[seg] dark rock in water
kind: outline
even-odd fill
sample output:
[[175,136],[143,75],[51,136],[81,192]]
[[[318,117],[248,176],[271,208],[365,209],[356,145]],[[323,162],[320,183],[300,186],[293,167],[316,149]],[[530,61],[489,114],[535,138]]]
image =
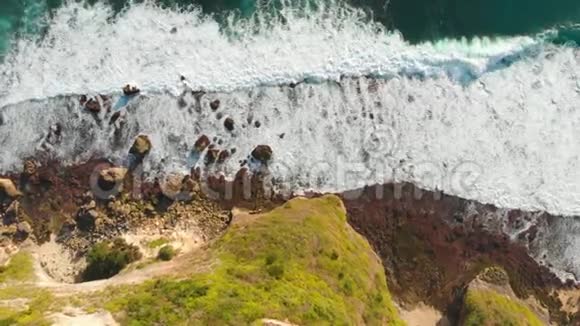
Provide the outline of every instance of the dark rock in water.
[[135,140],[129,152],[128,159],[127,157],[129,170],[133,171],[142,163],[146,155],[151,151],[152,145],[149,139],[146,135],[139,135]]
[[87,110],[93,113],[97,113],[101,111],[101,106],[99,102],[95,99],[94,98],[90,98],[84,105]]
[[151,146],[152,148],[151,142],[147,136],[145,135],[140,135],[135,138],[135,142],[133,142],[133,145],[129,151],[129,153],[137,155],[142,157],[146,155],[151,151]]
[[283,133],[279,135],[279,138],[282,139],[285,137],[285,133]]
[[231,148],[233,149],[230,149],[231,154],[235,154],[237,150],[236,148]]
[[173,27],[170,31],[171,34],[176,34],[178,30],[177,27]]
[[111,125],[115,123],[121,116],[121,112],[119,111],[118,111],[114,113],[113,114],[110,119],[109,121],[109,125]]
[[123,88],[123,91],[124,95],[129,96],[135,95],[139,93],[140,91],[140,89],[135,85],[130,84],[126,84]]
[[261,127],[261,123],[259,121],[255,121],[254,125],[256,129],[257,128],[260,128]]
[[225,119],[224,123],[224,127],[229,131],[233,131],[234,129],[234,120],[231,118],[229,117]]
[[214,111],[216,111],[220,106],[220,101],[221,100],[217,99],[211,102],[210,103],[210,108]]
[[198,152],[202,152],[209,146],[210,142],[209,138],[205,135],[201,135],[197,140],[194,145],[194,149]]
[[272,157],[272,152],[273,154],[271,147],[267,145],[259,145],[252,151],[251,155],[257,160],[265,164],[266,164],[270,161]]
[[188,104],[186,100],[182,97],[179,98],[177,103],[178,103],[179,108],[185,108]]
[[217,161],[219,154],[220,151],[219,150],[214,148],[210,148],[207,153],[205,157],[205,163],[209,165],[214,163]]
[[225,162],[230,156],[230,152],[226,150],[224,150],[220,152],[218,156],[217,162],[220,163],[220,164]]
[[221,112],[218,112],[216,115],[216,119],[218,120],[222,119],[223,115]]

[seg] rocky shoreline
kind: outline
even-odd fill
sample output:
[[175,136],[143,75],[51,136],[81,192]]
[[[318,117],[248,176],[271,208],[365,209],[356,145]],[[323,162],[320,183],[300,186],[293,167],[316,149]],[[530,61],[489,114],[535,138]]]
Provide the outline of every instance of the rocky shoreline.
[[[198,167],[188,175],[175,174],[147,180],[134,173],[150,151],[151,144],[143,134],[136,139],[129,153],[128,166],[115,166],[106,160],[94,159],[82,164],[66,167],[55,161],[27,160],[21,172],[0,177],[3,262],[7,261],[17,247],[30,242],[41,245],[54,237],[56,242],[79,257],[84,257],[93,244],[144,229],[155,230],[160,234],[174,230],[180,225],[196,229],[206,243],[218,238],[229,226],[232,207],[243,207],[255,212],[268,211],[294,197],[273,193],[271,184],[267,184],[267,163],[272,157],[272,150],[266,145],[258,146],[250,155],[263,165],[257,171],[242,167],[233,180],[226,180],[223,176],[207,175]],[[514,210],[505,210],[452,196],[421,190],[411,184],[385,184],[341,193],[349,223],[366,238],[381,259],[393,297],[404,307],[426,304],[436,308],[454,325],[462,319],[462,301],[470,284],[486,268],[498,266],[506,271],[513,294],[523,300],[533,297],[548,311],[550,320],[558,324],[573,324],[580,320],[580,314],[568,307],[576,305],[577,294],[572,295],[568,302],[562,302],[561,293],[575,292],[576,286],[571,282],[564,284],[549,268],[538,263],[530,253],[537,240],[538,228],[521,226],[551,218],[546,214],[535,214]],[[215,152],[204,164],[211,165],[220,160],[221,154],[203,135],[196,143],[196,150]],[[518,236],[513,239],[504,231],[520,229]],[[496,218],[500,213],[508,219]]]

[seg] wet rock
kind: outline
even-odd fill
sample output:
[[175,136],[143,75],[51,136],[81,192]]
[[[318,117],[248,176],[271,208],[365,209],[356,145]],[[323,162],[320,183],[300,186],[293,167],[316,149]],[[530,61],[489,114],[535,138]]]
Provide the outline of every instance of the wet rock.
[[144,135],[139,135],[135,140],[133,145],[130,150],[130,153],[133,154],[140,156],[144,156],[148,154],[150,151],[152,147],[151,141],[149,140],[148,136]]
[[224,127],[229,131],[233,131],[234,129],[234,120],[231,118],[229,117],[224,120]]
[[210,142],[209,138],[205,135],[201,135],[197,140],[194,145],[195,150],[198,152],[202,152],[209,146]]
[[22,194],[15,186],[13,182],[9,179],[0,178],[0,201],[6,199],[10,200],[14,200],[20,197]]
[[214,111],[216,111],[220,106],[220,100],[218,99],[215,100],[210,103],[210,108]]
[[128,83],[123,87],[123,91],[124,95],[129,96],[135,95],[139,93],[140,91],[136,84],[132,83]]
[[230,156],[230,152],[226,150],[224,150],[220,152],[218,156],[217,162],[220,163],[220,164],[225,162]]
[[267,164],[271,159],[273,153],[271,147],[267,145],[259,145],[252,151],[251,155],[257,160],[263,163],[263,164]]
[[101,110],[101,106],[99,102],[95,98],[91,98],[85,103],[84,107],[89,111],[93,113],[99,113]]
[[219,150],[214,148],[210,148],[207,153],[205,157],[205,163],[209,165],[214,163],[217,161],[219,154],[220,151]]

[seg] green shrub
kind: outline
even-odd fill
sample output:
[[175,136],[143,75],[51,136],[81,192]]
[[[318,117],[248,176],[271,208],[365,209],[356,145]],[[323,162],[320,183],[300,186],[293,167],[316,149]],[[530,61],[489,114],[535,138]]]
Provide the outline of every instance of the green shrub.
[[158,259],[165,261],[169,261],[170,260],[174,257],[176,253],[174,248],[173,247],[169,245],[166,245],[161,248],[160,249],[158,253]]
[[533,312],[524,304],[505,295],[500,294],[490,290],[478,289],[469,289],[464,302],[466,315],[464,325],[468,326],[491,325],[538,326],[544,325]]
[[167,239],[162,237],[151,241],[146,245],[151,249],[154,249],[158,247],[160,247],[168,243],[170,241]]
[[29,253],[21,251],[11,257],[9,264],[6,266],[0,266],[0,282],[11,281],[26,281],[32,278],[34,274],[32,259]]
[[141,258],[142,256],[137,247],[126,243],[123,239],[116,239],[112,242],[102,242],[95,245],[89,252],[87,256],[87,266],[82,275],[83,281],[89,281],[109,278],[117,274],[129,264]]

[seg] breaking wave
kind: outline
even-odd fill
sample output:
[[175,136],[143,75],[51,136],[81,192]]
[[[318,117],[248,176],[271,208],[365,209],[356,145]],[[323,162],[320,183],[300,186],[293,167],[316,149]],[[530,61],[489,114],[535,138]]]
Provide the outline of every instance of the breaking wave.
[[304,80],[315,82],[351,77],[368,76],[387,79],[403,75],[415,78],[434,78],[447,77],[464,85],[489,72],[508,67],[514,62],[536,57],[544,46],[544,39],[529,37],[477,38],[470,40],[445,40],[410,45],[399,33],[387,31],[380,23],[373,22],[362,10],[353,8],[334,0],[315,7],[305,6],[298,9],[288,1],[274,13],[259,10],[249,19],[239,19],[233,14],[220,23],[211,15],[203,14],[200,9],[165,9],[150,3],[133,4],[118,14],[105,4],[90,5],[70,2],[55,11],[42,38],[24,37],[15,41],[0,68],[0,107],[28,100],[39,100],[56,96],[89,93],[114,93],[129,79],[139,83],[146,92],[153,94],[168,92],[176,95],[179,91],[177,82],[180,75],[188,76],[195,88],[221,92],[263,86],[293,83]]

